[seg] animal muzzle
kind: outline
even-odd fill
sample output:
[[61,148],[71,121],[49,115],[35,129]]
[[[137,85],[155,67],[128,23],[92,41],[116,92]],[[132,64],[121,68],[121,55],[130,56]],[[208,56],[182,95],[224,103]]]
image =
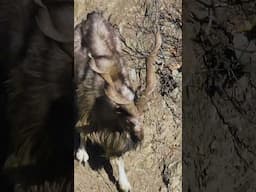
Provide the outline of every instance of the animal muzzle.
[[128,119],[134,126],[129,130],[131,135],[131,139],[136,142],[141,142],[144,138],[144,131],[142,125],[142,118],[140,117],[132,117],[128,118]]

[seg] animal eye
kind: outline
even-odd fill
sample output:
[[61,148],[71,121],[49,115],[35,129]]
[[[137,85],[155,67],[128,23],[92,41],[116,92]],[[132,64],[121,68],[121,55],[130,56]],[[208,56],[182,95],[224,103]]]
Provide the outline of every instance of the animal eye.
[[122,111],[121,107],[117,105],[115,108],[115,109],[117,113],[121,113]]

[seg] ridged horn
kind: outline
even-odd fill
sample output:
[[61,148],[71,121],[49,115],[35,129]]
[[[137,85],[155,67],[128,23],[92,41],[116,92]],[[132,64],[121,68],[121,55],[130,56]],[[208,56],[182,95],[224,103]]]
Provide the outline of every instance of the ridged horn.
[[156,82],[155,71],[154,64],[156,60],[156,58],[162,43],[162,40],[161,35],[159,29],[155,34],[155,45],[153,49],[149,55],[146,59],[146,87],[141,96],[138,100],[137,99],[136,105],[139,111],[142,112],[145,110],[145,106],[146,104],[149,100],[151,95],[155,88]]

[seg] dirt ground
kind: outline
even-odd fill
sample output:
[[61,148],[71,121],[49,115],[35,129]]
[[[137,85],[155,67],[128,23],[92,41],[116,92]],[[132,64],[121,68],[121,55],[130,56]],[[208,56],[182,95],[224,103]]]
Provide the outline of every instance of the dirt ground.
[[[103,0],[96,0],[92,1],[82,0],[75,0],[75,23],[77,23],[89,13],[94,10],[102,10],[107,19],[110,15],[110,21],[118,27],[125,40],[124,51],[126,60],[130,65],[130,76],[135,87],[144,82],[145,70],[145,57],[149,52],[151,47],[152,37],[149,32],[150,26],[150,20],[144,19],[148,14],[150,19],[152,15],[156,15],[163,39],[163,43],[156,63],[157,83],[157,88],[153,94],[152,100],[148,104],[148,110],[146,111],[144,123],[145,138],[141,147],[125,155],[125,164],[127,173],[133,192],[172,192],[180,192],[182,188],[182,164],[181,160],[182,154],[182,126],[181,122],[182,116],[181,102],[182,96],[182,78],[180,70],[181,64],[181,0],[177,0],[143,1],[133,0],[129,1],[123,0],[112,0],[108,3]],[[82,165],[75,160],[75,192],[106,192],[117,191],[116,185],[111,180],[103,169],[95,171],[88,164]],[[114,166],[114,175],[117,179],[116,167]]]
[[[183,190],[186,191],[210,192],[223,191],[228,192],[241,191],[246,192],[255,191],[256,187],[255,178],[256,156],[255,151],[256,147],[255,142],[255,98],[256,92],[255,85],[256,37],[255,33],[256,19],[256,6],[255,1],[224,1],[220,0],[208,1],[197,1],[193,3],[189,0],[183,0],[184,9],[189,10],[183,12],[183,35],[184,47],[183,64],[185,71],[183,71],[183,165]],[[205,7],[209,4],[217,9],[212,10]]]

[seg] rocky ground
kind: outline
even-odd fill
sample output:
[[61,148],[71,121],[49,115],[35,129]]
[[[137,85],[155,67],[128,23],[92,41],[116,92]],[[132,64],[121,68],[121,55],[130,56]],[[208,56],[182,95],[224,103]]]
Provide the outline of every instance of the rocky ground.
[[[160,28],[163,39],[163,43],[155,66],[157,75],[157,88],[153,94],[152,100],[148,104],[148,110],[146,111],[144,125],[145,135],[145,139],[141,147],[136,151],[128,153],[125,157],[125,162],[128,178],[133,188],[133,192],[172,192],[170,191],[180,192],[182,187],[181,180],[182,169],[181,156],[182,126],[181,122],[182,116],[181,104],[182,94],[182,87],[181,89],[182,78],[180,70],[181,64],[181,0],[140,1],[136,0],[127,1],[125,0],[113,0],[107,3],[103,0],[96,0],[92,1],[84,0],[75,0],[75,23],[77,23],[90,12],[94,10],[102,10],[107,19],[110,15],[110,21],[118,27],[123,38],[124,42],[123,47],[126,60],[129,64],[130,68],[130,74],[134,87],[144,84],[145,70],[145,58],[149,52],[153,42],[152,30],[157,23]],[[104,169],[94,170],[87,164],[81,166],[75,159],[75,192],[106,192],[117,191],[116,185],[111,181]],[[117,178],[116,168],[114,167],[114,176]]]
[[228,192],[241,191],[246,192],[255,191],[256,187],[255,182],[256,175],[255,170],[256,165],[255,142],[255,98],[256,92],[255,85],[256,37],[255,33],[256,19],[256,5],[255,1],[230,1],[226,0],[202,1],[197,0],[192,3],[190,0],[183,0],[184,9],[183,16],[184,21],[183,30],[184,49],[183,62],[184,69],[183,74],[184,85],[183,90],[183,168],[183,191],[211,192],[222,191]]

